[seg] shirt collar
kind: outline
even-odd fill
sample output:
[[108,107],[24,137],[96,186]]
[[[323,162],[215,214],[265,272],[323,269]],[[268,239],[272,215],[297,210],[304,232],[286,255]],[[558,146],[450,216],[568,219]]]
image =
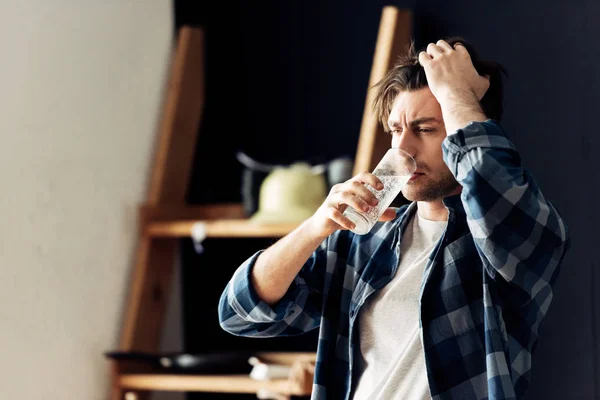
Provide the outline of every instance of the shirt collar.
[[465,212],[463,204],[461,200],[461,194],[457,194],[449,196],[443,198],[443,202],[446,207],[452,212],[453,211],[458,215],[464,216]]
[[[466,213],[461,198],[461,194],[457,194],[449,196],[443,198],[443,203],[449,211],[448,223],[453,225],[461,221],[466,221]],[[403,233],[405,228],[410,221],[417,209],[417,202],[415,201],[409,203],[405,212],[401,214],[400,218],[396,222],[399,229],[395,230]]]

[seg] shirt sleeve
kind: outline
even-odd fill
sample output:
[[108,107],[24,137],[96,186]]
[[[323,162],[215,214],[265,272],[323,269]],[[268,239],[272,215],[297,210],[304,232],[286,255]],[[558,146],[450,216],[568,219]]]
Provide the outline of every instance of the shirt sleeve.
[[467,215],[467,222],[478,251],[490,276],[495,280],[503,280],[520,289],[517,295],[521,304],[537,298],[539,307],[546,308],[552,297],[552,285],[557,275],[559,267],[570,245],[569,230],[556,208],[544,196],[530,172],[522,167],[520,157],[514,145],[499,125],[491,120],[483,122],[473,122],[447,137],[442,144],[445,162],[462,187],[461,199]]
[[320,325],[322,301],[322,294],[327,257],[327,240],[325,240],[304,265],[284,296],[273,308],[259,298],[251,281],[252,270],[262,250],[252,256],[238,268],[222,293],[218,308],[220,324],[225,331],[238,336],[259,337],[269,337],[297,335],[310,331]]

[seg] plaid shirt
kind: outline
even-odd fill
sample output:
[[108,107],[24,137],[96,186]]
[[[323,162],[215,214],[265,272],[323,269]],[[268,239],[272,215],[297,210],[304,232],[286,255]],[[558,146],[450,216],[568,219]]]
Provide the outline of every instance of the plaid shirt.
[[[553,296],[552,287],[570,242],[568,228],[553,205],[544,197],[530,173],[522,167],[518,152],[501,128],[492,119],[482,123],[474,122],[450,135],[443,142],[444,161],[463,189],[461,194],[444,198],[449,215],[447,228],[430,256],[422,280],[420,302],[420,326],[430,392],[433,399],[522,399],[529,383],[532,353],[538,339],[540,324],[547,312]],[[367,298],[392,280],[399,263],[402,232],[416,210],[416,202],[399,208],[393,222],[377,223],[369,234],[360,236],[348,231],[338,231],[325,240],[305,264],[284,297],[272,308],[259,299],[251,284],[250,273],[260,251],[239,267],[221,296],[219,314],[222,328],[235,335],[265,337],[301,334],[320,327],[315,376],[312,399],[347,399],[352,391],[354,355],[358,348],[357,314]]]

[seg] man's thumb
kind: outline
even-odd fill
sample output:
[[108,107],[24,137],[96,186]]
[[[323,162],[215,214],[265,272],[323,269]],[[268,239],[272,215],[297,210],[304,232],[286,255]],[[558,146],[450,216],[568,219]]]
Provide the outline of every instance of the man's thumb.
[[384,211],[384,213],[380,216],[379,221],[380,221],[384,222],[392,220],[396,217],[396,213],[395,209],[389,208]]

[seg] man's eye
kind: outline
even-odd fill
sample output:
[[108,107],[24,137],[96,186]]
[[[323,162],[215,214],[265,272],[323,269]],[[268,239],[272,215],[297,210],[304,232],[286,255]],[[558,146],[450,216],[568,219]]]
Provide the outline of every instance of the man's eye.
[[418,131],[421,132],[428,133],[436,131],[434,130],[436,129],[428,128],[419,128]]

